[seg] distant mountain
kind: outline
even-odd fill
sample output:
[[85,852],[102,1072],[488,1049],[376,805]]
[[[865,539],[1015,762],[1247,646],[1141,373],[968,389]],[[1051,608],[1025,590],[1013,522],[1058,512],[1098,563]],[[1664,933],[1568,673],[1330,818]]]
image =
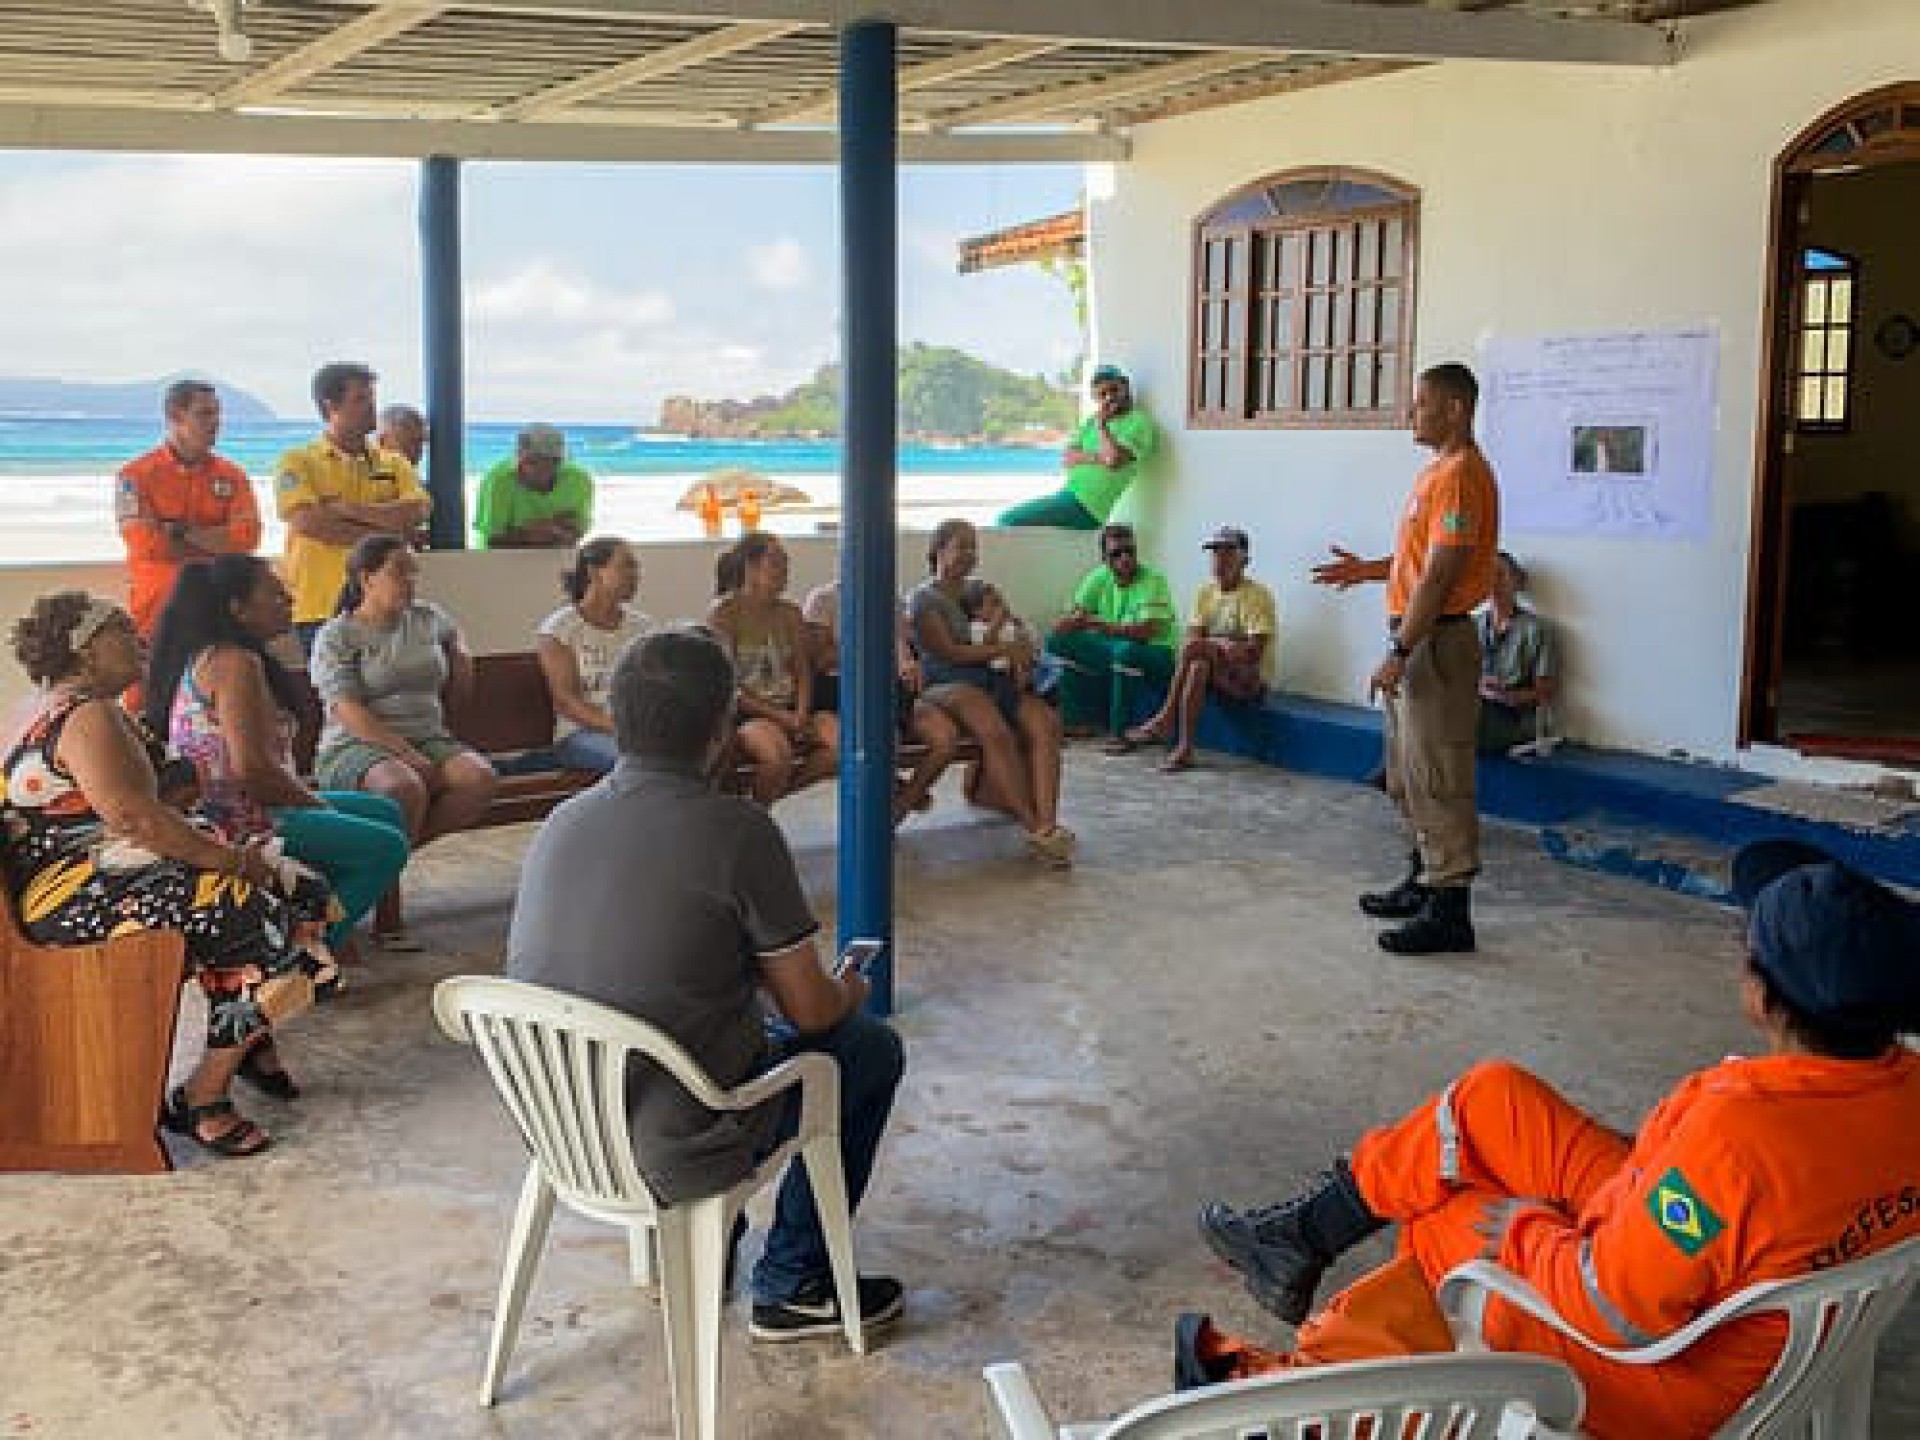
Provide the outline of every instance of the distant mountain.
[[[1049,443],[1074,425],[1077,412],[1076,395],[1044,378],[1008,371],[954,349],[916,342],[899,350],[899,427],[905,439],[940,442]],[[669,397],[661,407],[659,429],[700,438],[825,437],[840,432],[840,377],[838,365],[821,366],[812,379],[781,396],[763,396],[750,400],[701,401],[687,397]]]
[[253,395],[217,378],[190,372],[179,372],[150,381],[105,383],[70,381],[47,377],[0,375],[0,416],[101,419],[158,419],[165,386],[180,378],[206,378],[218,388],[225,421],[271,421],[278,418],[270,407]]

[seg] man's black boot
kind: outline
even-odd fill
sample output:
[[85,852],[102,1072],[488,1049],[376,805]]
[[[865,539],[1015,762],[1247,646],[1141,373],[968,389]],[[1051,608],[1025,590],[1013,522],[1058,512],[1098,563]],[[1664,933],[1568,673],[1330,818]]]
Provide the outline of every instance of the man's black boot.
[[1204,1203],[1197,1218],[1201,1234],[1215,1254],[1241,1274],[1256,1301],[1286,1323],[1298,1326],[1308,1315],[1325,1270],[1343,1252],[1383,1228],[1386,1223],[1369,1210],[1343,1158],[1312,1189],[1279,1204],[1241,1212],[1221,1201]]
[[1430,891],[1419,879],[1422,869],[1420,852],[1416,850],[1409,855],[1409,868],[1405,877],[1389,890],[1362,893],[1357,902],[1362,912],[1375,919],[1410,919],[1420,914],[1425,907]]
[[1471,916],[1469,886],[1450,886],[1429,891],[1429,900],[1420,913],[1405,924],[1380,934],[1377,941],[1384,950],[1400,955],[1420,955],[1474,951],[1476,942]]

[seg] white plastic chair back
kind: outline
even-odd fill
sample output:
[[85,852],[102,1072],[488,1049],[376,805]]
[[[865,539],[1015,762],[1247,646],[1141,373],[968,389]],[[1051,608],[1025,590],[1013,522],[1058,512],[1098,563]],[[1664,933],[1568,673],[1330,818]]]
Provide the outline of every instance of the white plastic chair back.
[[1457,1268],[1442,1283],[1439,1299],[1464,1343],[1481,1344],[1486,1298],[1496,1294],[1603,1357],[1625,1364],[1655,1365],[1678,1355],[1724,1324],[1763,1313],[1784,1314],[1789,1333],[1769,1377],[1717,1433],[1713,1440],[1844,1440],[1868,1437],[1874,1360],[1878,1341],[1920,1284],[1920,1237],[1871,1256],[1800,1278],[1759,1283],[1728,1298],[1662,1341],[1639,1349],[1619,1350],[1598,1346],[1552,1311],[1540,1293],[1498,1266],[1479,1260]]
[[654,1214],[656,1203],[635,1162],[627,1110],[628,1058],[637,1053],[659,1065],[701,1102],[715,1109],[728,1108],[726,1100],[682,1047],[654,1027],[624,1012],[541,986],[490,977],[456,977],[436,987],[435,1008],[440,1025],[450,1036],[471,1042],[483,1058],[498,1093],[549,1182],[568,1205],[616,1221]]
[[[1419,1356],[1345,1363],[1292,1371],[1161,1397],[1106,1423],[1072,1430],[1098,1440],[1240,1440],[1257,1435],[1273,1440],[1506,1440],[1531,1434],[1535,1420],[1563,1433],[1578,1424],[1585,1403],[1581,1383],[1565,1365],[1545,1357],[1485,1354]],[[985,1371],[1004,1440],[1055,1440],[1056,1433],[1019,1365],[996,1365]]]

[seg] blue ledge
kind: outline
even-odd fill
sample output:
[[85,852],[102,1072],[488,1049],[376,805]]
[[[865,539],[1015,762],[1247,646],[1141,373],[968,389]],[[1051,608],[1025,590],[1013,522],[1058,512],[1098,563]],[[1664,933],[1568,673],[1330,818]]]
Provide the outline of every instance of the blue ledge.
[[[1868,873],[1900,884],[1920,886],[1920,826],[1866,829],[1787,815],[1735,801],[1736,795],[1772,783],[1765,777],[1712,765],[1564,744],[1544,759],[1482,758],[1477,774],[1481,813],[1538,827],[1546,849],[1560,859],[1653,882],[1686,893],[1725,898],[1726,859],[1737,846],[1754,839],[1791,836],[1816,844]],[[1380,762],[1382,728],[1377,710],[1277,694],[1260,704],[1209,704],[1200,724],[1200,746],[1323,777],[1356,782],[1364,780]]]

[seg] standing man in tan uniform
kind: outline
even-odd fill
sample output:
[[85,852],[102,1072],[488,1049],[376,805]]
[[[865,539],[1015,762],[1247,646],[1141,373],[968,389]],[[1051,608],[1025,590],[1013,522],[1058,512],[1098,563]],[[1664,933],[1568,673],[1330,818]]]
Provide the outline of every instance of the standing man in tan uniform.
[[1405,922],[1377,937],[1382,948],[1403,955],[1474,950],[1469,887],[1478,867],[1478,825],[1475,798],[1475,739],[1480,653],[1471,613],[1490,592],[1499,541],[1499,502],[1495,475],[1472,435],[1478,385],[1467,366],[1448,362],[1420,375],[1413,406],[1413,436],[1436,455],[1419,476],[1401,520],[1392,557],[1368,560],[1333,545],[1334,559],[1313,568],[1313,581],[1340,589],[1371,581],[1386,581],[1389,648],[1370,680],[1369,698],[1381,697],[1385,714],[1385,773],[1388,792],[1407,818],[1416,843],[1408,876],[1392,889],[1360,895],[1360,908],[1371,917]]

